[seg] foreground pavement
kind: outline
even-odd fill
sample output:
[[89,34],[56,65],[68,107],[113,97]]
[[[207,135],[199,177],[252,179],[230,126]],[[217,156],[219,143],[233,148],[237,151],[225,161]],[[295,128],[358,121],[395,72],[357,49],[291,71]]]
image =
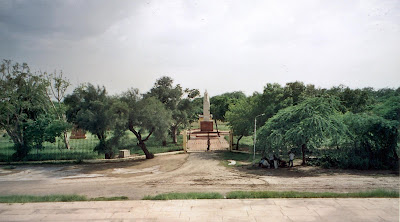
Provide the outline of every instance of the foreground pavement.
[[182,200],[160,201],[144,201],[86,202],[67,202],[12,204],[0,204],[0,221],[124,221],[246,221],[258,221],[262,222],[271,221],[382,221],[399,222],[399,198],[343,199],[331,198],[333,199],[273,199],[221,200]]

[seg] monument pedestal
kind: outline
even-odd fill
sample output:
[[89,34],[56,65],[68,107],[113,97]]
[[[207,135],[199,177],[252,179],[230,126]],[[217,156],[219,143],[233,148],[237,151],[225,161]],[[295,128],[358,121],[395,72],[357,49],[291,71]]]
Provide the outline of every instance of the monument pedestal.
[[81,129],[75,127],[75,128],[72,129],[70,139],[86,139],[85,131]]
[[200,121],[200,131],[213,131],[213,121]]

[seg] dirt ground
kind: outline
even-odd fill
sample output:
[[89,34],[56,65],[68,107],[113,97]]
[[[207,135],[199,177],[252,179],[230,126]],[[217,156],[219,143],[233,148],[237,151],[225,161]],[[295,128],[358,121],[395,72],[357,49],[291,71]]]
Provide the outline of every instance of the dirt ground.
[[310,166],[304,167],[299,165],[300,161],[292,168],[270,169],[252,168],[248,166],[225,167],[218,157],[219,153],[198,152],[200,153],[180,154],[160,156],[150,160],[134,160],[126,162],[66,165],[28,165],[16,166],[15,169],[0,168],[0,195],[21,194],[39,195],[52,194],[78,194],[90,197],[109,196],[126,196],[132,199],[140,199],[147,195],[171,192],[217,192],[226,193],[230,191],[243,190],[306,191],[314,191],[353,192],[380,188],[398,190],[400,186],[399,175],[389,171],[328,170]]

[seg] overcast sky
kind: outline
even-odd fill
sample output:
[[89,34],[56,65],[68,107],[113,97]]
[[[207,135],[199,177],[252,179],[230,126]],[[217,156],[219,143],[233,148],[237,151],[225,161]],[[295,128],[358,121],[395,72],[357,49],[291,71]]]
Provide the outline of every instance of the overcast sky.
[[370,0],[314,1],[266,1],[229,1],[207,0],[157,1],[61,0],[40,1],[36,0],[0,0],[0,59],[11,59],[16,62],[27,62],[33,70],[51,71],[61,69],[75,87],[80,83],[88,82],[105,86],[111,94],[119,93],[133,87],[145,92],[149,90],[157,79],[165,75],[171,77],[185,88],[207,89],[211,96],[232,91],[243,91],[249,95],[255,91],[261,92],[266,84],[276,82],[282,84],[296,80],[322,87],[329,87],[341,84],[355,88],[371,86],[375,88],[400,87],[400,1]]

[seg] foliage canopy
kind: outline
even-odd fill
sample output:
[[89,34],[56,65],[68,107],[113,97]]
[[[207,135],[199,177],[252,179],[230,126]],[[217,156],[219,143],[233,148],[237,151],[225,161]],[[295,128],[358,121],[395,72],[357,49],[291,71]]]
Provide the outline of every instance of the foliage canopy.
[[69,125],[56,119],[54,113],[49,112],[49,102],[46,96],[46,81],[40,76],[32,74],[27,64],[20,64],[18,63],[12,64],[10,60],[4,60],[0,69],[0,98],[0,128],[4,129],[12,139],[16,151],[13,156],[13,159],[20,160],[27,156],[30,151],[34,148],[39,149],[43,149],[43,141],[55,142],[55,138],[61,134]]
[[339,103],[338,101],[332,98],[314,97],[316,98],[309,98],[297,105],[288,107],[279,111],[276,115],[269,119],[263,127],[258,132],[258,146],[263,148],[270,152],[272,151],[279,152],[287,152],[288,149],[302,146],[303,158],[303,162],[305,165],[305,148],[306,146],[312,149],[320,146],[328,139],[332,139],[334,140],[346,134],[347,130],[346,126],[337,118]]

